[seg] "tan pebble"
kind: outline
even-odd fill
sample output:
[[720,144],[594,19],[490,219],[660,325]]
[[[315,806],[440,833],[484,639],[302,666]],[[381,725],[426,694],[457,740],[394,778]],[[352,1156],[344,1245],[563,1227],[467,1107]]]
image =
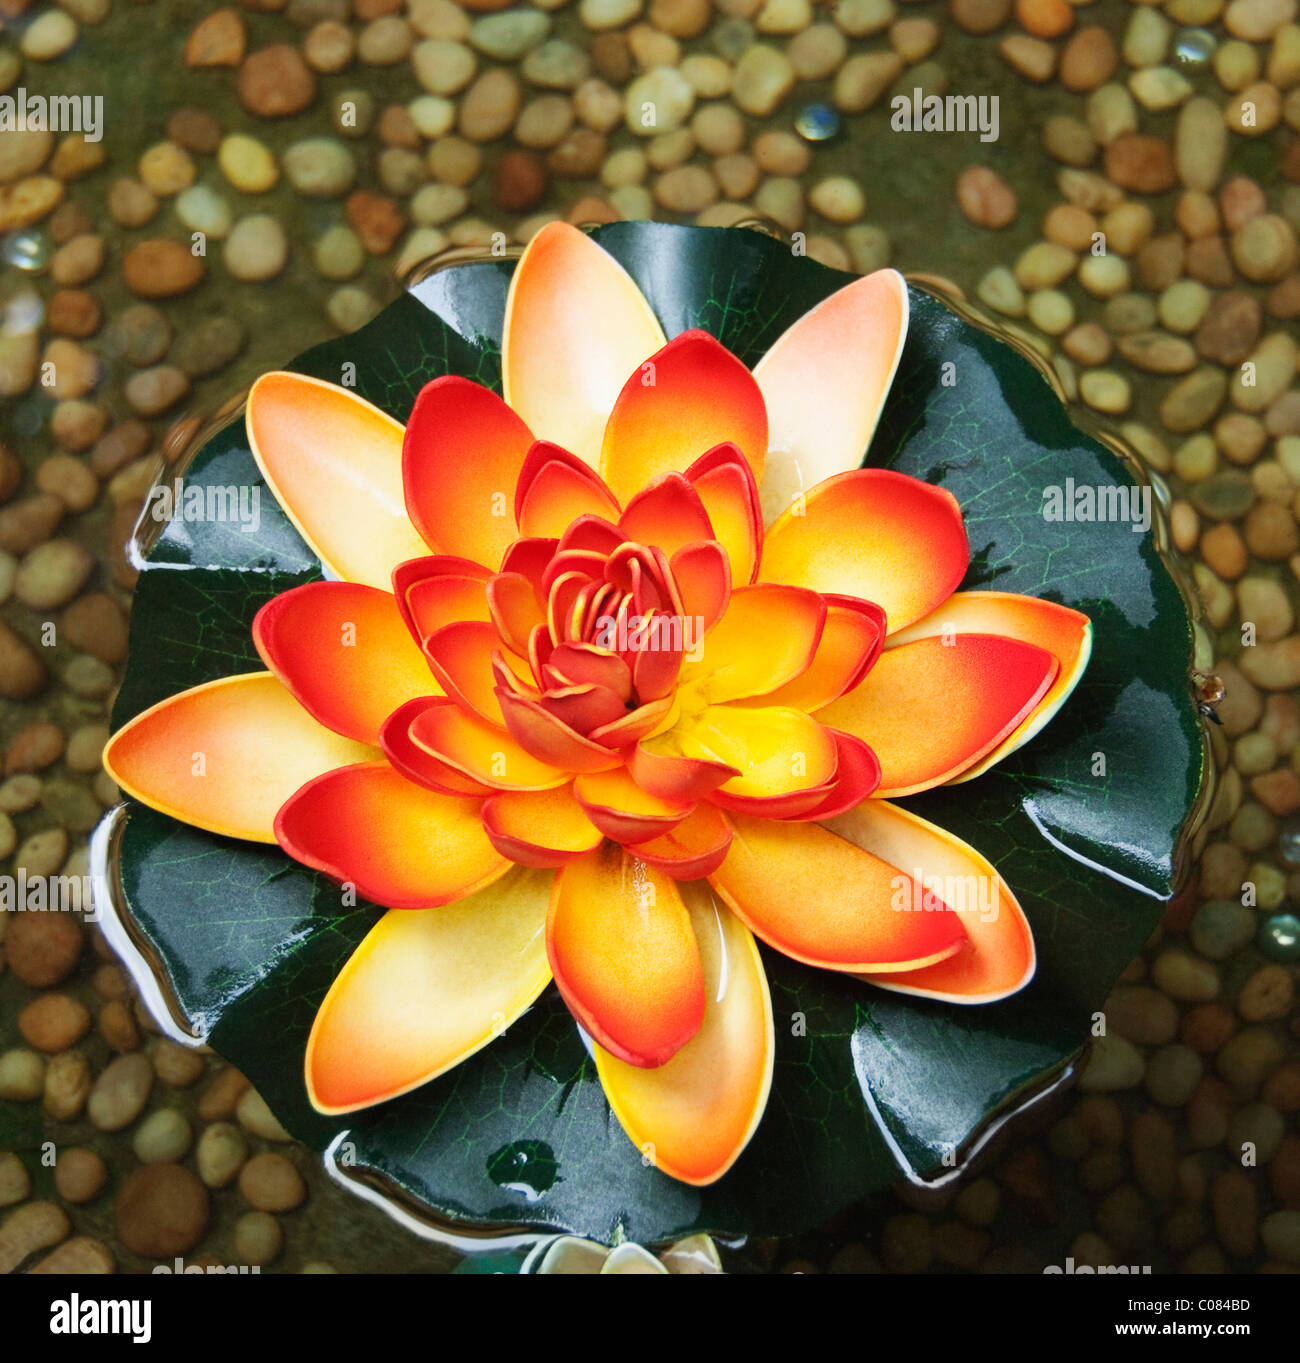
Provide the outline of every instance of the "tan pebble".
[[205,1121],[225,1119],[235,1115],[237,1105],[240,1098],[249,1087],[249,1081],[236,1069],[228,1066],[217,1073],[201,1095],[197,1107],[198,1114]]
[[1025,78],[1036,83],[1045,83],[1051,79],[1055,71],[1057,56],[1056,49],[1049,43],[1040,39],[1020,34],[1014,34],[1002,40],[999,46],[999,53],[1011,68]]
[[755,159],[761,170],[768,174],[786,177],[797,177],[806,171],[810,163],[811,155],[808,147],[792,134],[778,130],[767,130],[755,139],[752,150]]
[[180,243],[163,238],[140,242],[129,251],[123,261],[123,272],[128,286],[137,297],[150,298],[170,297],[187,292],[196,286],[203,277],[203,262]]
[[85,1147],[74,1147],[58,1151],[55,1165],[54,1180],[57,1191],[64,1200],[77,1205],[92,1201],[103,1189],[108,1179],[108,1169],[103,1159],[95,1152]]
[[89,1097],[87,1111],[92,1124],[102,1131],[118,1131],[131,1124],[139,1115],[148,1099],[154,1078],[153,1068],[145,1056],[137,1053],[123,1055],[110,1062],[96,1081]]
[[10,1151],[0,1151],[0,1207],[7,1207],[26,1200],[30,1193],[31,1179],[26,1167],[16,1154]]
[[306,1194],[306,1186],[296,1168],[284,1156],[274,1152],[267,1152],[253,1156],[239,1172],[239,1188],[242,1195],[256,1209],[271,1212],[283,1212],[292,1210],[301,1204]]
[[1143,193],[1160,193],[1172,188],[1177,179],[1172,152],[1168,143],[1162,139],[1148,134],[1131,134],[1116,139],[1105,150],[1106,175],[1117,185],[1126,190]]
[[1076,253],[1085,251],[1091,247],[1095,233],[1099,230],[1099,224],[1094,215],[1079,207],[1069,203],[1055,205],[1043,219],[1043,236],[1048,240],[1056,243]]
[[654,194],[657,201],[670,211],[680,213],[698,213],[715,201],[718,196],[718,186],[712,175],[701,166],[681,166],[669,170],[660,175],[655,183]]
[[1014,271],[1017,282],[1022,288],[1029,290],[1055,287],[1074,272],[1077,261],[1076,254],[1053,242],[1039,242],[1025,250],[1017,260]]
[[283,1242],[283,1231],[275,1217],[264,1211],[250,1211],[241,1216],[234,1226],[234,1242],[236,1251],[241,1261],[251,1265],[260,1266],[273,1262],[279,1255]]
[[5,937],[5,953],[10,969],[25,983],[34,988],[47,989],[60,983],[70,975],[79,961],[84,945],[84,937],[78,921],[71,914],[51,913],[15,914]]
[[0,1273],[12,1273],[32,1254],[55,1245],[67,1237],[71,1227],[68,1217],[56,1204],[45,1200],[25,1203],[11,1211],[0,1224]]
[[253,1134],[268,1140],[283,1142],[293,1139],[271,1111],[263,1098],[252,1087],[246,1087],[236,1102],[235,1114],[241,1125]]
[[848,52],[848,43],[839,29],[828,23],[816,23],[794,36],[787,47],[786,54],[799,79],[807,81],[829,78],[844,61]]
[[133,1051],[140,1045],[139,1031],[130,1008],[121,1000],[111,1000],[104,1004],[97,1015],[96,1026],[100,1035],[113,1051],[121,1053]]
[[860,113],[873,106],[898,77],[902,70],[902,62],[895,52],[851,55],[835,75],[832,92],[832,97],[837,107],[847,113]]
[[149,148],[142,154],[137,168],[140,179],[152,193],[161,197],[172,197],[193,184],[197,174],[194,162],[184,149],[169,141],[164,141]]
[[1097,369],[1083,375],[1079,384],[1080,395],[1088,406],[1111,415],[1121,414],[1129,409],[1132,399],[1131,388],[1127,380],[1121,375],[1112,371]]
[[204,1128],[199,1138],[196,1154],[196,1163],[200,1178],[210,1188],[222,1188],[232,1182],[248,1158],[248,1147],[245,1137],[238,1127],[228,1122],[216,1122]]
[[1112,342],[1106,330],[1095,323],[1085,323],[1074,327],[1062,338],[1062,347],[1070,358],[1083,365],[1094,366],[1105,363],[1111,352]]
[[1078,30],[1064,47],[1061,55],[1059,77],[1066,89],[1079,93],[1093,91],[1110,79],[1118,66],[1118,54],[1109,31],[1099,26],[1089,26]]
[[817,213],[831,221],[843,225],[857,221],[864,215],[866,207],[865,196],[858,182],[847,176],[832,176],[819,181],[811,187],[808,193],[809,204]]
[[84,1275],[109,1274],[114,1273],[115,1263],[111,1249],[102,1242],[91,1237],[79,1236],[66,1241],[28,1270],[31,1274]]
[[15,1047],[0,1054],[0,1098],[18,1102],[28,1102],[40,1097],[44,1089],[46,1062],[44,1057],[35,1052]]
[[79,1116],[90,1093],[92,1081],[89,1064],[85,1056],[77,1051],[67,1051],[52,1057],[45,1070],[44,1083],[44,1109],[51,1117],[60,1121],[70,1121]]

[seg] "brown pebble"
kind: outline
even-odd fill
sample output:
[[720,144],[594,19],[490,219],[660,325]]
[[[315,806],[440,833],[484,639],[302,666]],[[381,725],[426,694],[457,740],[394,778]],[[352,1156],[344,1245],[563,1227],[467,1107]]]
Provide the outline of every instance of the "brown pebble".
[[61,289],[51,297],[47,311],[47,321],[51,330],[58,334],[78,338],[85,338],[98,330],[102,319],[102,308],[93,294],[81,289]]
[[240,1097],[249,1086],[249,1082],[236,1068],[228,1067],[218,1073],[203,1092],[197,1106],[198,1115],[205,1121],[224,1120],[234,1115]]
[[249,55],[241,64],[237,84],[237,91],[241,104],[250,112],[260,117],[283,117],[298,113],[307,108],[316,97],[317,79],[295,47],[282,43],[269,46]]
[[349,222],[370,254],[381,255],[389,251],[407,224],[405,216],[395,200],[364,190],[356,190],[347,198],[346,211]]
[[1251,296],[1239,290],[1233,290],[1215,295],[1195,335],[1194,342],[1197,352],[1205,358],[1228,367],[1237,366],[1249,355],[1259,337],[1262,320],[1261,305]]
[[1018,215],[1018,199],[1013,189],[998,173],[985,166],[969,166],[959,174],[956,184],[956,196],[960,210],[971,223],[979,227],[996,230],[1009,226]]
[[37,1049],[50,1054],[66,1051],[89,1031],[91,1023],[90,1013],[83,1004],[67,995],[47,992],[28,1004],[18,1013],[18,1026],[21,1034],[28,1043]]
[[205,16],[191,32],[187,41],[185,51],[185,63],[192,68],[221,67],[237,66],[244,56],[246,44],[246,32],[243,19],[235,10],[219,9]]
[[141,241],[129,251],[123,261],[123,272],[128,286],[136,296],[144,298],[169,297],[185,293],[197,286],[204,274],[204,267],[201,259],[193,255],[189,249],[176,241],[164,238]]
[[1059,69],[1059,79],[1066,89],[1079,93],[1093,91],[1110,79],[1118,64],[1118,54],[1113,40],[1106,29],[1094,25],[1079,30],[1070,38],[1062,53]]
[[43,770],[57,760],[63,753],[67,739],[59,726],[49,721],[35,721],[27,725],[16,734],[6,748],[4,768],[6,776],[21,772],[34,772]]
[[497,166],[494,179],[494,202],[505,212],[523,212],[537,204],[545,195],[548,179],[545,167],[540,158],[526,150],[512,150],[503,156]]
[[82,1204],[98,1196],[107,1181],[108,1171],[104,1161],[96,1152],[84,1147],[73,1147],[57,1153],[54,1177],[56,1189],[63,1200],[76,1204]]
[[178,1164],[161,1162],[138,1167],[126,1178],[115,1200],[115,1221],[118,1237],[126,1248],[144,1257],[162,1258],[183,1254],[200,1241],[209,1219],[209,1198],[207,1190],[194,1174]]
[[1105,150],[1105,167],[1107,176],[1121,188],[1140,193],[1162,193],[1172,188],[1176,182],[1176,172],[1172,149],[1169,143],[1161,138],[1144,134],[1124,134],[1112,141]]
[[75,916],[68,913],[37,912],[12,915],[4,940],[5,957],[10,968],[17,977],[33,988],[48,989],[64,981],[76,967],[84,946],[83,930]]
[[179,109],[170,115],[166,126],[168,138],[178,145],[190,151],[205,155],[215,154],[222,138],[221,125],[213,115],[204,110],[187,106]]
[[78,1236],[66,1241],[40,1260],[28,1271],[34,1275],[104,1275],[114,1273],[114,1259],[111,1249],[100,1241],[90,1237]]

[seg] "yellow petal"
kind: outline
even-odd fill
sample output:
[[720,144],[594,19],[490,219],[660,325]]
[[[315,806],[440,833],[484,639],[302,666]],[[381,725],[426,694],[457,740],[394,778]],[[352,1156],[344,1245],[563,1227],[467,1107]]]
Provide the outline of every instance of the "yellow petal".
[[405,560],[425,556],[429,551],[407,515],[402,484],[403,426],[350,391],[320,380],[286,372],[272,372],[259,377],[249,395],[246,422],[251,448],[265,478],[293,524],[327,567],[340,578],[390,591],[392,570]]
[[196,827],[227,836],[268,843],[275,842],[273,826],[277,811],[299,788],[325,771],[380,757],[379,750],[333,732],[311,717],[272,673],[260,672],[220,679],[172,696],[138,715],[110,739],[103,758],[106,771],[123,791],[154,809]]
[[772,1010],[765,973],[753,936],[699,881],[680,886],[691,916],[704,970],[707,1002],[700,1032],[664,1065],[653,1069],[626,1064],[598,1046],[595,1051],[598,1072],[612,1109],[632,1141],[659,1170],[682,1182],[702,1187],[722,1177],[741,1154],[761,1120],[770,1088],[775,1051]]
[[504,397],[538,439],[553,441],[598,468],[605,423],[628,376],[666,343],[662,329],[640,290],[622,266],[578,229],[559,222],[548,225],[535,235],[516,266],[508,294],[502,344],[502,372]]
[[335,1116],[399,1096],[441,1075],[501,1035],[538,997],[550,980],[545,947],[545,920],[552,874],[519,869],[478,893],[451,904],[427,910],[389,910],[348,960],[322,1003],[308,1040],[305,1069],[309,1096],[317,1110]]

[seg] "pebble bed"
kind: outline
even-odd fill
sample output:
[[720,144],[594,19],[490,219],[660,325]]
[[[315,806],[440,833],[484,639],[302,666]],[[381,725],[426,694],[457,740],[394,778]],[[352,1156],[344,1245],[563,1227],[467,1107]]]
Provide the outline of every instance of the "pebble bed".
[[[1300,1267],[1300,919],[1300,527],[1300,263],[1300,29],[1296,0],[905,0],[534,0],[246,0],[181,26],[159,0],[0,0],[0,92],[104,94],[105,137],[0,132],[0,870],[84,874],[87,834],[118,795],[99,763],[124,654],[133,571],[122,552],[147,490],[219,402],[309,344],[362,325],[396,294],[403,270],[446,247],[526,242],[543,222],[649,217],[722,226],[763,217],[827,265],[864,272],[892,263],[974,303],[1039,354],[1089,424],[1126,442],[1152,469],[1203,604],[1224,695],[1211,737],[1222,772],[1193,883],[1115,987],[1077,1087],[998,1160],[936,1208],[891,1194],[798,1241],[751,1244],[733,1266],[795,1272],[1041,1272],[1046,1265],[1152,1264],[1154,1272],[1296,1272]],[[185,1261],[285,1271],[444,1270],[455,1261],[334,1188],[237,1071],[159,1037],[99,932],[67,914],[0,914],[0,1130],[26,1133],[0,1152],[0,1271],[112,1272]],[[1000,96],[1000,137],[893,132],[889,98],[915,90]]]

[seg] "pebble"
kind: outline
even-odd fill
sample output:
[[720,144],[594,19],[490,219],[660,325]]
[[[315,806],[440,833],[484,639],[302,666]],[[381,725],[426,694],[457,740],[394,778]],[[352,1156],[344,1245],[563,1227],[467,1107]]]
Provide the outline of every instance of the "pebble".
[[624,99],[624,115],[627,128],[638,136],[651,137],[685,127],[694,109],[695,92],[678,70],[663,67],[651,71],[633,81],[627,88]]
[[280,1253],[283,1242],[283,1232],[278,1221],[268,1213],[260,1211],[252,1211],[244,1214],[236,1221],[234,1229],[234,1245],[241,1262],[256,1266],[264,1265],[274,1261]]
[[1202,428],[1212,420],[1227,396],[1227,380],[1222,370],[1202,365],[1173,386],[1161,401],[1159,411],[1162,424],[1169,430],[1176,433],[1186,433]]
[[260,1095],[252,1087],[246,1087],[240,1095],[236,1104],[235,1113],[240,1124],[249,1132],[264,1139],[279,1142],[288,1141],[292,1138],[279,1122]]
[[259,140],[243,134],[231,134],[223,139],[218,150],[217,160],[222,173],[233,187],[245,193],[262,193],[272,188],[279,179],[279,170],[272,152]]
[[408,55],[414,42],[414,36],[406,19],[396,15],[382,15],[367,24],[361,31],[357,39],[357,53],[363,63],[374,66],[391,66],[405,59]]
[[809,191],[808,197],[810,206],[825,218],[838,224],[845,225],[859,220],[866,211],[865,197],[861,187],[855,180],[847,176],[831,176],[816,182]]
[[32,549],[21,559],[14,580],[14,593],[20,601],[34,609],[49,609],[63,605],[79,592],[95,566],[95,559],[85,547],[71,539],[53,539]]
[[278,218],[269,214],[254,214],[241,219],[235,224],[223,246],[223,260],[227,269],[233,277],[243,282],[262,282],[273,278],[281,272],[287,263],[289,250],[288,239]]
[[1059,70],[1059,79],[1066,89],[1078,93],[1094,91],[1103,86],[1113,76],[1118,64],[1118,56],[1113,39],[1107,29],[1097,26],[1089,26],[1078,30],[1069,40],[1062,51]]
[[1261,967],[1251,975],[1242,988],[1237,1000],[1237,1011],[1246,1022],[1259,1022],[1282,1019],[1288,1015],[1294,998],[1294,984],[1290,972],[1281,964],[1269,964]]
[[145,1164],[167,1161],[180,1161],[188,1151],[192,1142],[193,1134],[189,1123],[183,1114],[172,1108],[162,1108],[150,1114],[137,1128],[132,1139],[132,1147],[138,1159]]
[[131,376],[124,385],[124,395],[132,410],[142,416],[156,416],[183,398],[189,390],[189,380],[183,371],[171,365],[162,365],[141,370]]
[[7,1207],[25,1200],[29,1196],[31,1185],[30,1177],[25,1166],[15,1153],[8,1151],[0,1152],[0,1207]]
[[269,1212],[285,1212],[298,1207],[306,1196],[306,1185],[294,1165],[282,1155],[274,1152],[265,1152],[254,1156],[244,1164],[239,1174],[239,1188],[246,1201],[256,1209]]
[[224,1187],[233,1181],[248,1158],[248,1147],[244,1136],[238,1127],[228,1122],[215,1122],[205,1128],[200,1136],[196,1152],[196,1166],[203,1183],[213,1189]]
[[998,173],[985,166],[969,166],[959,174],[956,184],[956,194],[959,208],[968,221],[979,227],[998,230],[1010,225],[1018,216],[1018,199],[1013,189]]
[[114,1210],[117,1233],[123,1245],[132,1252],[148,1258],[163,1259],[185,1253],[198,1243],[207,1227],[210,1209],[207,1190],[195,1175],[181,1165],[163,1162],[144,1165],[134,1170],[126,1177],[115,1201]]
[[1135,1088],[1142,1080],[1145,1065],[1142,1055],[1132,1044],[1116,1033],[1109,1032],[1104,1036],[1094,1039],[1088,1053],[1088,1058],[1079,1080],[1079,1089],[1086,1093],[1101,1093]]
[[79,1205],[92,1201],[103,1190],[108,1178],[108,1169],[103,1159],[95,1152],[85,1147],[75,1146],[58,1152],[54,1175],[55,1186],[61,1198],[75,1205]]
[[333,138],[313,137],[293,144],[285,151],[282,162],[286,176],[297,191],[310,197],[321,198],[337,197],[351,189],[356,177],[356,165],[351,151],[342,143]]
[[202,260],[180,243],[164,238],[141,241],[128,251],[123,261],[123,274],[132,293],[141,298],[160,298],[176,296],[190,291],[201,281],[204,271]]
[[1286,219],[1277,214],[1262,214],[1250,219],[1233,233],[1230,246],[1233,263],[1245,278],[1256,283],[1270,283],[1279,281],[1295,270],[1298,254],[1296,231]]
[[60,10],[49,10],[35,18],[22,34],[18,47],[24,56],[37,61],[52,61],[66,53],[76,42],[80,30],[72,16]]
[[94,1083],[87,1106],[87,1113],[93,1125],[104,1131],[118,1131],[135,1121],[148,1099],[154,1079],[153,1067],[145,1056],[134,1053],[119,1056],[109,1064]]
[[28,1272],[34,1274],[83,1275],[113,1273],[115,1265],[112,1251],[103,1243],[90,1237],[80,1236],[66,1241],[36,1263]]
[[45,1083],[46,1062],[42,1056],[30,1050],[16,1048],[0,1053],[0,1098],[22,1102],[31,1101],[41,1096]]
[[242,17],[234,10],[220,9],[204,17],[190,33],[185,50],[185,63],[192,68],[223,67],[237,66],[244,56],[246,45],[246,31]]
[[91,1017],[88,1009],[77,1000],[63,994],[47,993],[27,1004],[18,1014],[18,1026],[23,1039],[31,1046],[46,1053],[57,1053],[67,1050],[90,1031]]
[[32,1254],[55,1245],[67,1237],[71,1226],[66,1214],[56,1204],[46,1201],[31,1201],[15,1208],[7,1214],[0,1224],[0,1273],[12,1273]]
[[1031,81],[1041,84],[1050,80],[1055,72],[1057,56],[1056,50],[1050,43],[1026,35],[1014,34],[1002,40],[997,50],[1010,67],[1020,75]]
[[530,51],[525,57],[521,66],[521,74],[528,83],[544,88],[560,90],[573,90],[590,74],[591,60],[583,48],[562,39],[551,39]]
[[1173,949],[1161,952],[1151,967],[1153,981],[1168,997],[1180,1002],[1202,1002],[1215,998],[1219,991],[1218,972],[1210,962],[1200,960],[1186,952]]
[[469,41],[478,51],[498,61],[509,62],[518,61],[544,41],[549,33],[551,22],[549,16],[536,10],[512,9],[502,13],[486,15],[475,20],[470,28]]
[[1104,156],[1106,175],[1116,185],[1133,192],[1154,194],[1165,192],[1173,187],[1177,178],[1173,153],[1168,143],[1162,139],[1148,134],[1135,133],[1118,137],[1106,147]]
[[247,111],[259,117],[276,118],[295,114],[309,107],[316,95],[316,78],[295,47],[282,43],[272,45],[248,55],[241,64],[236,87],[240,102]]
[[37,989],[49,989],[65,981],[76,968],[84,948],[84,934],[74,915],[57,913],[28,913],[14,915],[4,936],[4,950],[9,969],[26,984]]
[[52,1057],[45,1070],[43,1105],[47,1115],[59,1121],[72,1121],[82,1113],[91,1090],[92,1080],[88,1059],[78,1051],[66,1051]]

